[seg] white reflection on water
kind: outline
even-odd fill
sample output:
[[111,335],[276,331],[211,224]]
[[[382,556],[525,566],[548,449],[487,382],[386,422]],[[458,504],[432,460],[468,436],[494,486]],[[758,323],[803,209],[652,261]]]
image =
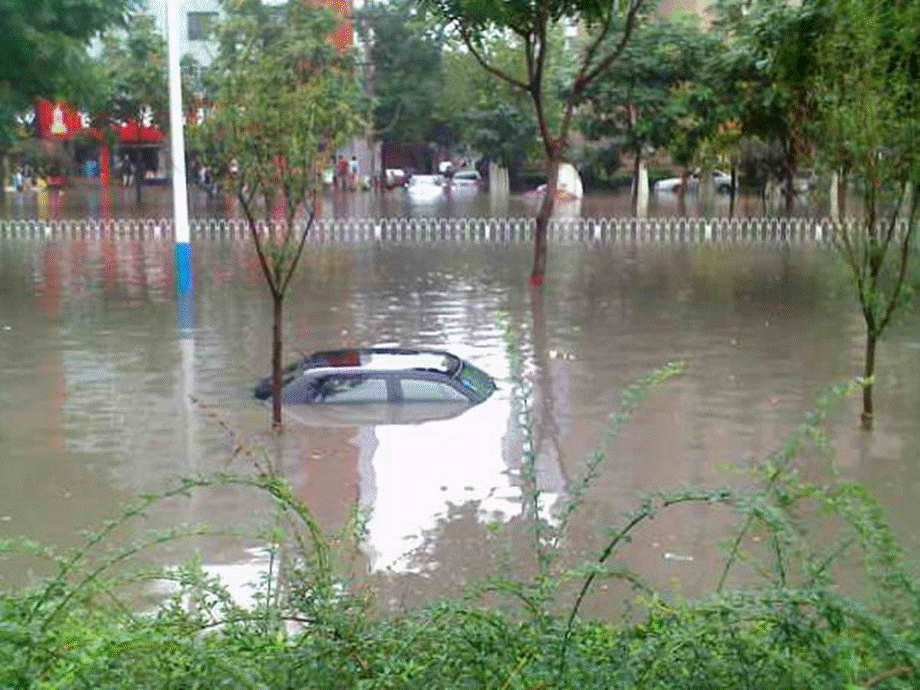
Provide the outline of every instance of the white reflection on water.
[[[245,550],[246,557],[237,562],[225,564],[217,563],[203,563],[200,568],[206,576],[217,580],[235,604],[247,609],[254,609],[257,602],[257,595],[265,589],[267,577],[271,568],[271,553],[269,549],[260,547]],[[158,586],[152,588],[151,593],[156,598],[174,595],[178,590],[178,586],[174,580],[159,580]],[[176,570],[168,568],[166,573],[178,577]]]
[[503,446],[508,427],[509,409],[507,400],[494,397],[453,419],[430,422],[416,426],[379,426],[375,431],[379,444],[372,460],[374,487],[366,548],[371,570],[411,571],[420,569],[413,556],[424,541],[424,532],[435,528],[438,521],[446,515],[448,504],[460,505],[472,501],[478,502],[481,516],[489,520],[504,520],[520,511],[520,489],[511,476],[507,452],[496,453],[495,449]]
[[[447,518],[449,507],[474,503],[481,522],[505,522],[522,514],[524,497],[520,477],[521,451],[517,404],[508,381],[507,362],[494,357],[487,363],[476,361],[501,381],[499,388],[489,399],[454,418],[415,425],[381,425],[371,429],[376,445],[369,470],[362,473],[361,502],[370,511],[365,549],[371,571],[420,572],[438,566],[420,551],[426,542],[426,534],[435,530],[439,522]],[[551,510],[564,488],[558,458],[541,456],[537,462],[537,481],[542,492],[542,506]]]

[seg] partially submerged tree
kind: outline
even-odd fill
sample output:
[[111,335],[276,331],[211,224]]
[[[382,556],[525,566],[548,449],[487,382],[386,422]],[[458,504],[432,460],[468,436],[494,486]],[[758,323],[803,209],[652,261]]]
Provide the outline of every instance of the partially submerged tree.
[[339,141],[357,130],[359,95],[348,55],[340,55],[328,38],[340,21],[332,11],[297,0],[266,6],[258,0],[224,0],[225,19],[217,29],[219,52],[212,73],[219,90],[212,114],[203,128],[210,143],[209,149],[214,168],[230,193],[236,197],[245,216],[273,303],[272,368],[272,418],[275,428],[281,427],[282,343],[283,301],[299,263],[315,214],[315,197],[321,183],[322,171]]
[[[434,8],[458,34],[470,52],[486,70],[526,93],[533,103],[547,164],[547,185],[537,216],[531,284],[542,285],[546,270],[548,226],[555,202],[559,165],[565,157],[575,108],[582,100],[586,89],[618,59],[629,42],[647,0],[508,0],[501,2],[484,2],[480,0],[418,0],[424,5]],[[577,27],[578,37],[572,37],[570,46],[559,46],[573,53],[571,75],[563,86],[564,97],[559,113],[549,112],[547,66],[552,48],[551,37],[559,25]],[[504,69],[493,60],[484,48],[488,40],[497,34],[506,35],[518,47],[524,64],[523,77]]]
[[916,87],[920,72],[920,3],[895,0],[832,0],[834,21],[821,48],[822,72],[817,84],[823,111],[822,136],[826,162],[833,171],[845,166],[851,170],[862,208],[862,216],[840,226],[837,243],[852,275],[866,328],[861,425],[871,429],[874,414],[873,386],[878,342],[913,292],[911,282],[916,265],[917,224],[920,207],[915,191],[920,183],[920,96]]

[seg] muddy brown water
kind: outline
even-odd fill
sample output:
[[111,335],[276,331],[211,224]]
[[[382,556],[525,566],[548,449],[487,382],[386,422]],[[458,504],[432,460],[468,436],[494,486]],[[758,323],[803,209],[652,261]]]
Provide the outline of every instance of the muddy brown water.
[[[250,383],[267,373],[271,308],[255,257],[246,241],[209,241],[194,245],[195,289],[190,311],[174,298],[171,245],[159,241],[91,239],[49,241],[0,240],[0,449],[4,467],[0,491],[0,538],[23,536],[60,548],[72,547],[139,493],[162,490],[185,476],[223,471],[251,472],[256,463],[271,463],[329,531],[347,525],[357,505],[365,518],[366,537],[351,562],[360,573],[372,573],[386,604],[398,606],[453,592],[499,567],[508,548],[512,572],[530,572],[520,414],[530,411],[539,485],[547,511],[562,504],[606,430],[626,384],[671,361],[684,361],[685,372],[660,386],[637,410],[609,451],[565,542],[569,563],[602,546],[605,532],[647,491],[690,485],[744,484],[739,473],[775,450],[822,392],[859,372],[863,327],[845,275],[835,255],[817,247],[633,246],[552,247],[548,282],[542,297],[527,288],[530,246],[372,245],[310,247],[286,304],[285,337],[289,354],[338,346],[392,343],[443,347],[469,359],[496,376],[500,388],[487,402],[455,418],[403,426],[307,426],[290,417],[282,439],[267,434],[269,411],[248,396]],[[845,477],[864,482],[877,494],[911,553],[918,553],[920,458],[920,314],[916,309],[897,325],[881,347],[877,388],[878,424],[870,435],[856,430],[857,401],[846,400],[830,423],[836,464]],[[621,557],[657,586],[705,592],[716,579],[733,515],[719,506],[702,503],[664,514],[641,529]],[[205,524],[253,533],[271,524],[272,510],[265,496],[237,487],[220,487],[151,508],[147,524],[132,523],[116,533],[115,544],[126,544],[152,529]],[[199,553],[204,564],[238,586],[254,578],[265,557],[263,540],[212,536],[176,542],[149,555],[155,562],[174,565]],[[19,586],[45,571],[31,560],[7,556],[0,560],[0,586]],[[515,350],[521,353],[526,398],[512,376]],[[819,479],[828,469],[814,457],[803,460],[803,471]],[[233,454],[241,437],[254,454]]]

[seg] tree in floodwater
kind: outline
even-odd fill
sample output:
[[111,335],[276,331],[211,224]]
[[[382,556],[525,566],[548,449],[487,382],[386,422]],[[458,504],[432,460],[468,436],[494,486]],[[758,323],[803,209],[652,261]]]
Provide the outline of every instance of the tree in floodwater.
[[[547,163],[547,181],[545,191],[536,219],[531,285],[543,284],[546,269],[548,224],[553,211],[557,188],[559,166],[569,145],[569,135],[576,106],[583,100],[586,89],[618,59],[629,42],[635,28],[644,18],[645,0],[506,0],[502,2],[484,2],[480,0],[417,0],[422,4],[434,9],[460,37],[470,52],[484,69],[527,94],[533,105]],[[570,76],[559,86],[562,96],[560,112],[549,112],[548,61],[554,49],[571,55]],[[494,60],[485,47],[497,36],[506,35],[518,49],[523,65],[523,76],[504,68]],[[555,44],[552,39],[563,26],[576,27],[575,36],[566,36],[561,43]]]
[[862,207],[860,215],[840,226],[836,242],[851,272],[866,329],[861,422],[864,429],[871,429],[874,418],[873,381],[879,340],[914,292],[911,282],[915,278],[918,201],[915,191],[920,181],[920,98],[916,86],[920,73],[920,3],[897,0],[832,0],[833,22],[821,46],[822,71],[817,83],[823,117],[822,138],[824,156],[831,170],[848,169]]
[[792,214],[795,197],[795,177],[802,163],[810,159],[815,145],[813,128],[821,109],[813,91],[820,59],[818,47],[829,26],[829,0],[803,0],[799,2],[778,2],[774,0],[716,0],[712,5],[715,31],[721,35],[723,48],[713,61],[712,79],[724,110],[731,112],[743,136],[760,142],[778,165],[770,167],[771,176],[782,182],[785,199],[785,213]]
[[282,334],[283,302],[297,268],[315,215],[315,203],[322,176],[339,141],[358,130],[360,96],[348,55],[339,54],[329,38],[341,20],[330,10],[297,0],[265,6],[258,0],[223,0],[225,18],[217,28],[218,52],[210,75],[217,87],[217,97],[211,114],[199,133],[206,154],[226,189],[236,197],[245,216],[264,277],[273,301],[272,370],[272,418],[275,428],[281,428]]

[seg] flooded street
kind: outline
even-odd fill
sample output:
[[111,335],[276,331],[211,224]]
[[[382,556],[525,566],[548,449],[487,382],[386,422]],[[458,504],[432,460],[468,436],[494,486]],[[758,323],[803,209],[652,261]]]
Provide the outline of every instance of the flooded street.
[[[271,467],[285,477],[327,530],[340,530],[361,510],[366,531],[356,568],[373,574],[391,606],[449,593],[496,568],[507,540],[515,570],[527,573],[526,490],[520,470],[527,436],[520,424],[521,410],[530,410],[539,486],[548,510],[560,507],[603,437],[626,385],[670,361],[684,361],[685,372],[663,384],[641,405],[610,450],[570,530],[567,552],[573,559],[602,546],[605,529],[637,504],[639,494],[661,488],[745,483],[742,471],[776,450],[820,393],[860,371],[863,326],[846,276],[834,254],[816,247],[594,245],[553,247],[544,295],[528,290],[530,245],[414,244],[309,247],[285,306],[285,342],[288,355],[342,346],[380,344],[423,345],[449,349],[494,375],[500,387],[488,401],[456,417],[414,425],[311,426],[290,415],[282,438],[269,434],[269,410],[249,396],[251,383],[268,373],[271,305],[255,255],[246,239],[201,241],[193,247],[195,291],[191,305],[176,304],[171,243],[149,239],[6,239],[0,240],[0,441],[5,465],[0,490],[0,540],[20,535],[55,546],[73,546],[138,493],[161,491],[184,477]],[[863,482],[876,492],[913,554],[919,553],[920,515],[913,509],[920,487],[919,312],[915,309],[880,347],[876,430],[869,435],[856,430],[857,402],[847,399],[830,423],[837,465],[845,477]],[[623,557],[654,584],[665,587],[676,578],[688,594],[710,588],[718,575],[719,549],[733,516],[719,505],[698,504],[663,514],[640,530]],[[126,544],[146,531],[186,524],[255,532],[271,524],[272,510],[264,494],[224,485],[152,507],[148,523],[133,523],[116,536]],[[180,563],[197,553],[213,571],[241,581],[254,579],[265,541],[214,535],[174,543],[151,554],[158,563]],[[21,584],[42,571],[39,564],[9,557],[0,562],[0,586]],[[816,479],[828,472],[821,459],[807,457],[802,471]],[[523,389],[513,368],[520,353]]]
[[[513,194],[506,200],[492,200],[487,191],[458,187],[434,198],[414,199],[401,187],[383,193],[328,190],[318,198],[318,212],[321,217],[331,218],[474,217],[527,217],[535,215],[540,197],[532,193]],[[172,216],[170,186],[149,185],[142,188],[141,205],[137,204],[135,189],[115,186],[105,190],[92,180],[77,180],[72,187],[31,192],[11,192],[6,195],[5,206],[0,207],[0,217],[50,219],[73,218],[160,218]],[[679,196],[672,192],[652,193],[649,204],[649,216],[654,217],[677,216],[729,217],[730,195],[718,194],[707,200],[688,192],[682,204]],[[625,190],[615,193],[589,193],[582,200],[557,202],[556,215],[600,218],[632,216],[630,193]],[[189,187],[190,216],[194,218],[229,218],[242,216],[235,201],[208,195],[196,187]],[[750,217],[770,214],[785,215],[779,207],[767,208],[757,194],[738,195],[734,210],[735,217]],[[820,190],[814,190],[807,196],[799,197],[792,215],[802,217],[826,216]]]

